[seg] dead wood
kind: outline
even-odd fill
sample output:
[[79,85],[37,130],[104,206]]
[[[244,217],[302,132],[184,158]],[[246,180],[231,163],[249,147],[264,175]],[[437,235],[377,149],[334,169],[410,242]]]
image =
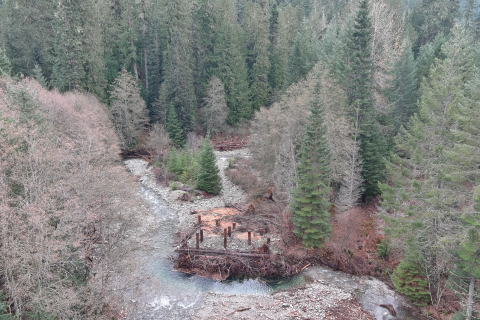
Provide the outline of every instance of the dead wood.
[[175,252],[186,253],[194,253],[206,255],[210,254],[221,255],[236,256],[240,257],[257,258],[266,258],[270,259],[272,257],[268,254],[259,254],[245,253],[228,251],[218,250],[195,249],[194,249],[176,249]]
[[199,225],[198,224],[189,232],[186,235],[183,239],[176,244],[173,245],[173,247],[182,246],[190,239],[192,235],[196,233],[198,229],[202,226],[203,223]]
[[389,310],[391,315],[394,316],[396,316],[396,312],[394,308],[391,304],[381,304],[378,306],[385,308]]
[[232,315],[236,312],[239,312],[249,310],[252,308],[250,307],[245,307],[247,308],[242,308],[235,310],[228,315]]

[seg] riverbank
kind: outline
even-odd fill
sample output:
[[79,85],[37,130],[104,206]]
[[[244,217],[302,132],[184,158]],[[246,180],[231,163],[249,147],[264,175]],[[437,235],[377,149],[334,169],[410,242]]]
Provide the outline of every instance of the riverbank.
[[[380,281],[370,277],[356,277],[340,272],[336,272],[324,267],[309,267],[301,274],[308,282],[303,286],[272,294],[238,294],[238,291],[222,291],[210,280],[194,277],[187,278],[183,273],[171,271],[172,263],[155,268],[164,270],[159,273],[153,272],[145,283],[137,284],[140,289],[136,290],[137,298],[132,298],[136,309],[129,313],[129,319],[252,319],[259,317],[270,319],[374,319],[378,320],[399,319],[421,319],[409,306],[408,302]],[[156,185],[152,171],[143,160],[127,160],[126,165],[132,173],[138,176],[143,186],[163,199],[168,206],[156,213],[157,220],[168,219],[172,229],[179,225],[185,227],[192,226],[195,222],[190,212],[196,210],[214,209],[232,203],[231,199],[235,199],[236,203],[244,202],[242,190],[233,185],[223,174],[223,170],[228,164],[228,159],[237,156],[249,156],[243,149],[230,152],[216,152],[217,162],[222,171],[223,192],[220,196],[208,199],[197,199],[192,203],[177,200],[178,196],[167,187]],[[161,243],[155,244],[173,253],[173,232],[170,239],[163,239]],[[397,317],[393,317],[388,310],[379,306],[379,304],[391,304],[397,312]],[[154,252],[150,259],[160,260]],[[202,283],[202,288],[198,288],[198,283]]]

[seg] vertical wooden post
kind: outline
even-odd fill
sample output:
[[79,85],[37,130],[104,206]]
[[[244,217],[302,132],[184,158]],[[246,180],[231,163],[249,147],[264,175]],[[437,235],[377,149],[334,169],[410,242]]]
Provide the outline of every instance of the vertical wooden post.
[[229,227],[228,225],[228,237],[231,237],[231,233],[232,235],[231,230],[232,230],[230,225]]
[[196,249],[199,249],[199,233],[196,233]]
[[251,243],[251,233],[249,230],[248,235],[248,244],[250,247]]
[[270,238],[267,238],[267,244],[265,250],[266,248],[265,253],[269,253],[270,242]]
[[219,227],[220,225],[220,220],[219,219],[215,219],[216,225],[216,227]]
[[224,232],[224,248],[227,249],[227,230],[225,227]]
[[200,229],[200,242],[204,243],[203,242],[203,229]]
[[232,229],[235,229],[236,227],[236,223],[234,222],[232,226]]
[[202,224],[201,223],[201,215],[198,215],[198,225]]

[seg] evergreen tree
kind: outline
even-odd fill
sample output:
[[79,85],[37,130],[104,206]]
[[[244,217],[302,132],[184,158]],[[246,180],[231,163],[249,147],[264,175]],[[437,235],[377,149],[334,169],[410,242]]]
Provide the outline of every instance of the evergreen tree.
[[463,12],[463,19],[467,29],[471,30],[475,28],[474,18],[477,13],[478,8],[478,4],[477,0],[466,0],[464,3],[462,10]]
[[112,100],[111,108],[113,116],[113,121],[122,144],[122,148],[127,149],[138,147],[140,135],[143,133],[145,126],[148,122],[148,116],[145,102],[140,95],[140,90],[136,81],[130,73],[126,69],[122,69],[118,77],[115,81],[113,85],[114,88],[111,94]]
[[300,31],[297,33],[297,37],[294,44],[290,55],[288,61],[287,68],[285,74],[284,89],[288,88],[292,84],[304,79],[313,66],[316,61],[310,37],[308,30],[307,25],[308,20],[304,20],[301,27]]
[[422,95],[419,114],[412,117],[409,126],[396,137],[396,146],[401,156],[392,154],[392,159],[386,163],[390,184],[380,184],[383,199],[382,206],[399,217],[391,220],[392,230],[400,234],[408,229],[408,245],[407,249],[428,272],[431,296],[433,303],[437,301],[440,276],[439,259],[449,259],[441,256],[441,238],[459,231],[458,218],[454,213],[462,210],[461,206],[472,199],[472,192],[463,187],[467,177],[474,178],[473,173],[479,169],[472,163],[466,167],[467,154],[459,155],[459,146],[455,144],[459,120],[453,115],[467,105],[465,94],[465,80],[470,79],[472,75],[471,57],[465,31],[460,27],[456,27],[452,37],[443,47],[446,59],[439,62],[431,71],[429,78],[423,81],[421,89]]
[[278,48],[279,34],[279,11],[275,2],[271,10],[269,21],[269,42],[270,40],[269,48],[270,72],[268,77],[270,86],[273,91],[277,90],[282,87],[283,71],[281,68],[280,53]]
[[163,60],[164,71],[163,69],[164,80],[159,91],[159,99],[164,107],[173,104],[176,114],[184,132],[189,132],[195,129],[197,113],[197,103],[194,90],[192,65],[190,64],[191,58],[189,51],[190,44],[187,38],[178,30],[173,32],[173,37],[171,41],[167,46]]
[[11,65],[9,60],[4,51],[0,48],[0,76],[10,76],[11,69]]
[[214,153],[214,149],[212,144],[208,137],[203,141],[201,148],[196,188],[211,194],[218,194],[222,189],[221,176],[220,178],[219,172],[220,172],[216,164],[216,158]]
[[315,100],[311,102],[311,114],[308,119],[304,140],[298,155],[298,161],[297,170],[298,174],[297,187],[292,190],[292,195],[293,199],[290,205],[291,210],[293,214],[292,221],[295,227],[294,233],[302,239],[302,242],[307,248],[318,247],[329,237],[331,230],[330,215],[329,211],[330,206],[329,197],[331,188],[329,187],[330,179],[329,175],[330,171],[330,151],[326,139],[326,128],[324,122],[324,109],[323,104],[319,97],[320,92],[320,83],[318,83],[315,89]]
[[53,62],[52,48],[54,44],[55,30],[53,27],[55,23],[56,1],[44,0],[31,1],[29,0],[20,0],[18,1],[3,1],[0,8],[6,14],[1,18],[5,20],[5,25],[1,27],[5,33],[4,38],[2,38],[2,45],[11,61],[13,74],[20,73],[31,77],[35,64],[40,65],[43,70],[46,77],[49,78],[52,72]]
[[148,50],[148,61],[147,65],[148,69],[148,81],[149,85],[147,89],[147,104],[152,122],[155,122],[160,120],[157,116],[154,104],[157,101],[161,84],[163,79],[162,68],[163,61],[161,37],[161,31],[156,11],[153,15],[154,18],[151,22],[151,24],[147,34]]
[[230,0],[219,0],[216,7],[216,21],[219,21],[218,30],[214,50],[214,67],[213,74],[219,77],[225,86],[226,97],[228,108],[228,124],[235,126],[241,121],[249,118],[254,114],[249,100],[248,73],[245,55],[245,50],[242,30],[236,21],[235,9]]
[[319,59],[324,62],[330,72],[341,85],[346,86],[346,80],[350,72],[350,67],[349,65],[350,59],[346,58],[349,56],[350,48],[349,44],[351,40],[350,32],[353,27],[353,19],[347,19],[344,23],[343,28],[337,20],[334,20],[329,24],[325,34],[322,39],[319,55]]
[[396,64],[393,70],[394,77],[391,90],[392,90],[391,101],[393,102],[394,110],[395,126],[397,133],[400,126],[406,126],[411,116],[418,112],[417,101],[419,97],[416,76],[417,68],[411,47],[410,41],[407,37],[407,45],[401,59]]
[[260,5],[250,2],[248,9],[249,14],[246,20],[245,30],[247,54],[247,60],[249,75],[249,81],[250,99],[253,110],[258,110],[263,106],[267,106],[270,89],[268,78],[270,72],[269,47],[269,30],[267,17],[264,13]]
[[35,64],[35,68],[33,70],[33,77],[38,81],[41,86],[47,89],[48,89],[48,83],[43,75],[43,72],[41,68],[38,64]]
[[278,25],[278,38],[277,45],[278,59],[279,81],[278,88],[282,90],[285,88],[284,82],[285,80],[287,67],[289,58],[298,33],[299,27],[299,22],[296,10],[290,4],[279,12]]
[[383,159],[386,155],[386,146],[384,138],[380,131],[377,116],[374,109],[373,92],[374,88],[373,79],[373,67],[371,53],[372,28],[370,15],[369,0],[362,0],[356,16],[355,21],[349,42],[351,58],[351,71],[347,76],[346,82],[347,86],[347,93],[352,110],[350,111],[353,119],[358,108],[360,116],[360,141],[361,157],[363,161],[362,177],[365,182],[365,199],[376,197],[380,192],[378,186],[378,182],[384,180],[385,176]]
[[100,17],[96,6],[96,2],[92,0],[80,1],[70,1],[64,0],[58,2],[58,10],[56,17],[55,29],[54,62],[51,84],[62,91],[73,90],[84,90],[94,93],[103,100],[105,92],[106,87],[101,30],[97,26],[97,22]]
[[209,80],[212,74],[214,61],[213,61],[215,41],[216,36],[215,29],[217,25],[215,22],[214,9],[214,0],[201,0],[195,13],[194,18],[195,23],[194,38],[195,43],[194,54],[196,64],[195,67],[195,88],[198,101],[204,98],[207,88]]
[[421,48],[417,57],[417,76],[416,74],[417,88],[419,89],[423,79],[428,77],[430,73],[430,70],[434,65],[436,59],[444,60],[446,57],[442,50],[442,45],[446,42],[446,38],[442,33],[436,36],[434,41],[425,45]]
[[162,28],[166,45],[163,57],[163,81],[159,90],[159,97],[157,106],[164,110],[154,110],[160,113],[167,110],[172,103],[185,134],[196,129],[197,107],[197,103],[194,84],[193,74],[194,60],[193,62],[192,18],[192,2],[185,0],[165,0],[165,12],[162,22]]
[[409,16],[409,20],[411,25],[414,29],[418,36],[417,40],[413,47],[414,52],[418,52],[421,46],[429,42],[433,41],[437,34],[441,34],[448,35],[451,29],[454,25],[455,20],[459,14],[459,6],[460,0],[418,0],[415,4]]
[[402,260],[393,273],[392,278],[394,284],[397,291],[401,293],[406,295],[415,305],[419,306],[423,306],[427,305],[430,300],[430,297],[428,289],[428,282],[424,279],[426,278],[424,273],[418,265],[414,263],[408,262],[406,260]]
[[171,102],[169,109],[168,107],[168,112],[166,122],[166,128],[172,142],[178,147],[183,147],[185,143],[185,136],[184,131],[179,120],[174,106]]

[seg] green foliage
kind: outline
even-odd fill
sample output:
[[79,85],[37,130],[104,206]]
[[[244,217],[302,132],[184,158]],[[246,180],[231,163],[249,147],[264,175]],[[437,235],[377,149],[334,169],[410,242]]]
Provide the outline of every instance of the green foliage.
[[415,3],[414,7],[409,16],[409,20],[411,25],[419,37],[414,45],[414,52],[418,52],[421,46],[432,41],[439,34],[448,35],[453,26],[454,26],[455,20],[459,15],[459,6],[460,0],[420,0]]
[[230,125],[237,126],[242,120],[249,119],[253,114],[252,106],[249,97],[248,71],[245,54],[246,51],[243,31],[237,22],[234,5],[229,1],[219,1],[218,8],[218,14],[223,13],[223,16],[218,16],[219,25],[218,25],[214,49],[214,62],[212,68],[212,73],[220,78],[225,87],[226,98],[228,109],[228,116],[227,121]]
[[282,87],[283,71],[281,68],[280,53],[278,49],[279,31],[279,13],[276,2],[272,7],[270,12],[269,25],[269,39],[270,43],[269,50],[270,68],[270,72],[268,78],[270,86],[273,89]]
[[7,320],[14,319],[14,318],[11,313],[7,313],[8,309],[8,308],[10,304],[6,298],[3,292],[3,290],[0,290],[0,320]]
[[331,188],[329,187],[330,159],[330,151],[326,141],[326,127],[324,123],[324,109],[323,104],[319,97],[320,83],[318,83],[315,89],[315,99],[311,103],[311,115],[309,116],[303,143],[299,152],[297,170],[298,174],[297,187],[292,190],[292,199],[290,207],[293,214],[292,221],[295,227],[294,233],[302,239],[302,242],[307,248],[318,247],[330,236],[331,231],[330,214],[329,210],[330,204],[329,197]]
[[[461,259],[459,265],[465,273],[480,279],[480,221],[478,217],[465,215],[463,219],[466,225],[467,233],[466,237],[462,245],[457,249],[457,253]],[[480,203],[479,198],[476,203]]]
[[284,89],[286,89],[292,84],[304,79],[315,63],[317,59],[315,54],[308,30],[308,20],[305,19],[302,24],[297,36],[290,55],[288,59],[287,70],[286,68],[285,74]]
[[430,300],[430,294],[428,288],[428,283],[426,279],[426,275],[422,272],[418,265],[419,264],[409,262],[402,260],[394,272],[392,276],[393,281],[397,291],[401,293],[406,295],[414,304],[418,306],[422,306],[427,305]]
[[200,152],[199,164],[197,180],[196,184],[196,188],[211,194],[218,194],[222,189],[221,178],[219,174],[219,170],[216,164],[216,159],[213,146],[208,137],[202,142],[202,146]]
[[386,259],[388,256],[390,247],[390,243],[388,240],[384,239],[383,238],[380,244],[377,244],[377,248],[378,250],[376,254],[379,257],[383,259]]
[[198,160],[196,154],[192,151],[187,149],[183,149],[179,151],[174,148],[170,154],[167,164],[167,170],[175,175],[175,179],[185,184],[193,185],[196,180],[198,169]]
[[4,51],[0,48],[0,76],[10,76],[11,68],[10,62]]
[[33,76],[39,83],[43,88],[48,89],[48,83],[44,76],[43,77],[43,72],[40,66],[41,65],[35,64],[35,66],[33,70]]
[[178,190],[178,185],[176,181],[175,180],[172,184],[171,189],[171,191],[175,191]]
[[396,131],[397,133],[400,126],[406,126],[411,116],[418,112],[417,101],[419,97],[417,82],[416,78],[417,66],[412,52],[410,40],[407,37],[407,46],[401,58],[395,66],[393,70],[394,78],[391,89],[392,93],[390,98],[394,106],[394,115]]
[[373,91],[374,87],[373,78],[373,66],[371,54],[372,25],[370,15],[369,0],[362,0],[359,7],[351,33],[349,41],[349,48],[351,56],[351,70],[345,80],[348,87],[348,97],[351,108],[350,114],[354,117],[358,108],[360,116],[360,152],[362,159],[362,177],[364,181],[365,199],[373,198],[381,192],[377,183],[385,180],[385,168],[383,160],[387,155],[387,151],[385,139],[381,132],[374,106],[373,99]]
[[435,38],[433,42],[427,44],[420,48],[417,58],[417,72],[416,76],[417,82],[417,87],[419,88],[424,78],[428,78],[430,73],[430,69],[434,66],[436,59],[443,60],[447,57],[442,50],[442,46],[446,41],[446,37],[442,34],[438,34]]
[[186,141],[185,138],[185,134],[181,124],[178,118],[177,113],[173,105],[174,104],[170,104],[168,111],[166,127],[168,133],[171,140],[175,146],[180,147],[184,146]]

